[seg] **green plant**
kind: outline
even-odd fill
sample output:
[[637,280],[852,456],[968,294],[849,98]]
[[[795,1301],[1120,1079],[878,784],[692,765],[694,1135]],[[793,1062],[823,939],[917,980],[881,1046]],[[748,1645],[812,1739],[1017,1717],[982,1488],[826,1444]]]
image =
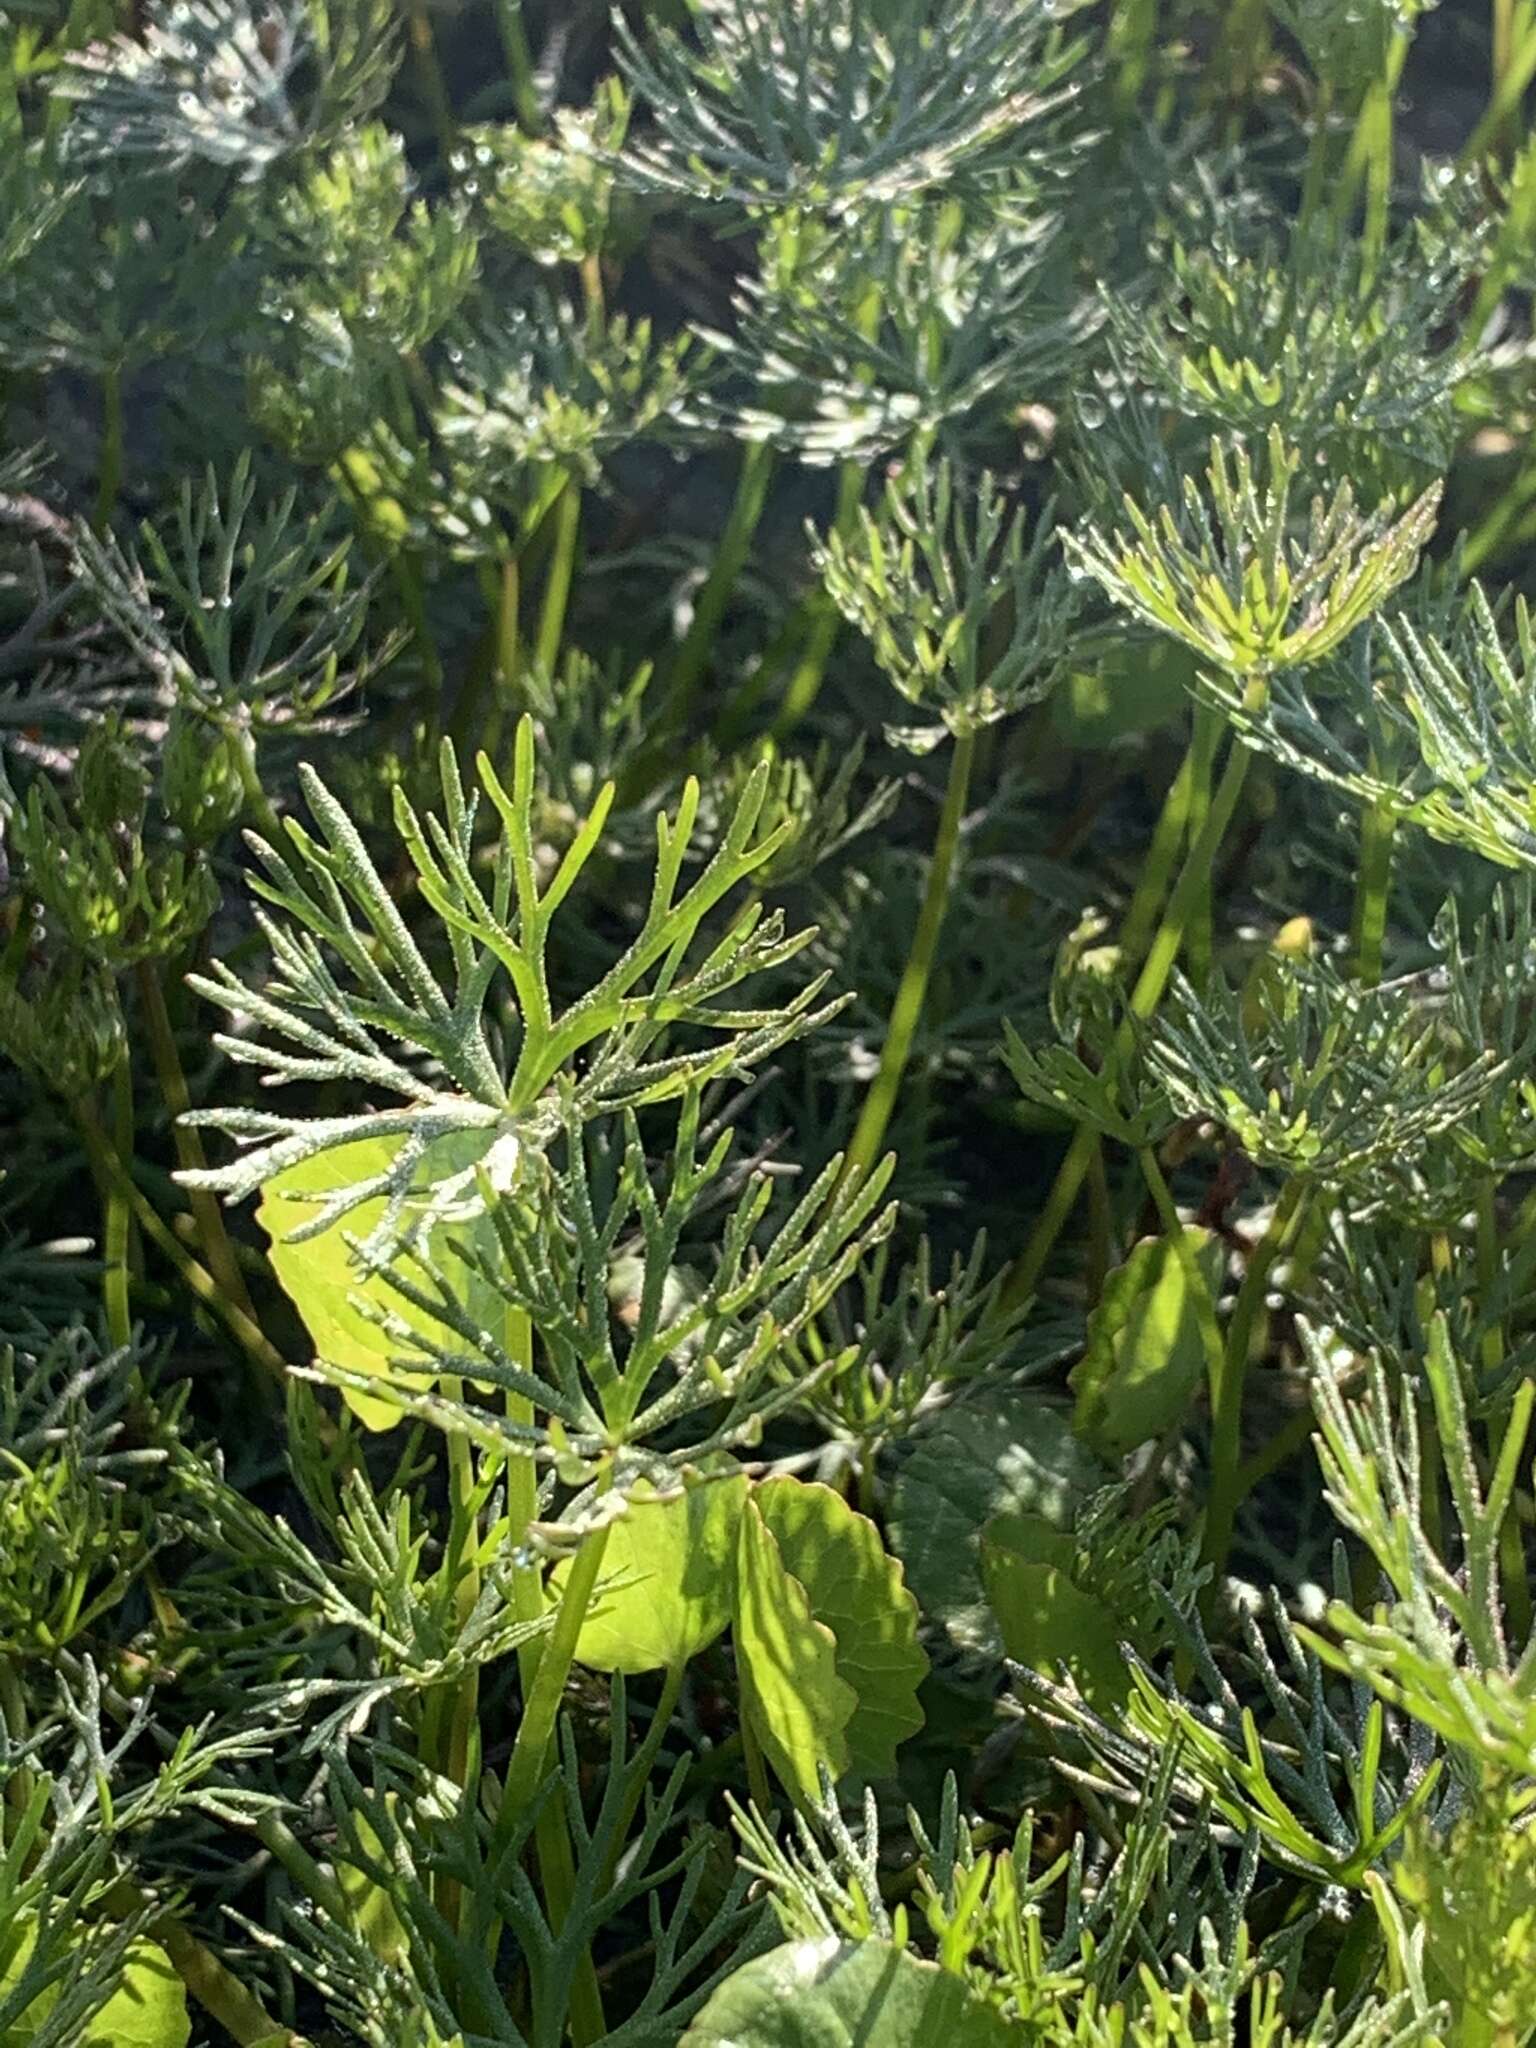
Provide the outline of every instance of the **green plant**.
[[1533,2032],[1536,851],[1531,323],[1536,11],[1523,0],[1160,0],[667,0],[610,11],[593,0],[20,0],[0,17],[0,1880],[0,2048],[795,2048],[834,2041],[996,2048],[1521,2048]]

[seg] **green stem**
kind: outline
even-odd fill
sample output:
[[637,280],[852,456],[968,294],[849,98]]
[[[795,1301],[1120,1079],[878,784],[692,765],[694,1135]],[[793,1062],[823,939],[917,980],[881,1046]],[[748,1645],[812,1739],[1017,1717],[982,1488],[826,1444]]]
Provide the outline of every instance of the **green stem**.
[[[449,1532],[441,1569],[449,1586],[455,1629],[462,1631],[478,1599],[480,1537],[473,1449],[467,1437],[451,1431],[446,1438],[450,1511]],[[424,1739],[436,1768],[451,1782],[467,1791],[479,1711],[479,1669],[472,1664],[453,1685],[445,1705],[429,1715]],[[468,1905],[459,1881],[442,1876],[436,1885],[437,1905],[449,1924],[460,1927]],[[445,1375],[442,1382],[443,1397],[456,1405],[463,1402],[463,1382],[455,1375]]]
[[[145,960],[137,969],[137,983],[160,1088],[170,1119],[179,1164],[184,1171],[203,1172],[207,1162],[198,1130],[181,1119],[193,1107],[159,975],[154,964]],[[230,1300],[254,1321],[255,1311],[223,1220],[221,1205],[211,1190],[198,1188],[189,1191],[190,1206],[209,1271]]]
[[520,125],[530,134],[537,134],[543,124],[531,54],[522,17],[520,0],[497,0],[497,17],[507,71],[512,87],[514,105]]
[[[1203,824],[1187,855],[1131,995],[1129,1013],[1113,1044],[1106,1064],[1119,1064],[1133,1049],[1135,1025],[1151,1016],[1160,1001],[1182,945],[1189,918],[1198,903],[1242,791],[1251,758],[1247,749],[1235,743]],[[1002,1309],[1018,1309],[1034,1292],[1055,1243],[1070,1214],[1092,1158],[1096,1135],[1086,1124],[1078,1127],[1029,1241],[1005,1277],[998,1304]]]
[[546,577],[535,650],[537,662],[545,674],[553,677],[561,646],[578,547],[582,505],[580,485],[573,478],[566,483],[556,507],[553,546]]
[[[502,1788],[499,1827],[510,1827],[533,1799],[546,1770],[555,1724],[579,1637],[598,1579],[609,1533],[605,1528],[589,1535],[576,1554],[564,1586],[553,1629],[541,1642],[526,1644],[519,1653],[524,1692],[523,1713]],[[569,1916],[575,1892],[575,1865],[563,1803],[559,1798],[547,1802],[534,1827],[547,1913],[556,1936]],[[600,2041],[608,2031],[594,1962],[588,1951],[578,1960],[570,1986],[568,2024],[575,2048]],[[507,1472],[509,1522],[513,1531],[521,1520],[524,1534],[537,1506],[532,1460],[511,1459]],[[520,1618],[536,1618],[544,1606],[536,1568],[529,1583],[517,1577],[513,1590]],[[515,1354],[527,1359],[532,1345],[526,1318],[519,1316],[511,1336]],[[526,1404],[508,1400],[509,1415]],[[487,1936],[494,1941],[497,1931],[492,1924]]]
[[[131,1344],[132,1328],[129,1300],[129,1253],[132,1218],[131,1207],[120,1177],[109,1170],[106,1174],[103,1219],[103,1304],[109,1340],[114,1348],[125,1349]],[[120,1159],[132,1157],[134,1141],[131,1070],[125,1057],[112,1075],[113,1137],[108,1141],[92,1111],[83,1125],[90,1149],[93,1129],[100,1149]]]
[[1211,1290],[1190,1240],[1190,1232],[1179,1215],[1172,1194],[1154,1150],[1149,1147],[1138,1150],[1138,1159],[1166,1236],[1170,1239],[1186,1279],[1207,1364],[1207,1376],[1213,1398],[1223,1372],[1225,1350]]
[[[804,649],[788,681],[780,709],[771,728],[774,739],[784,740],[805,720],[819,695],[842,621],[835,604],[824,589],[816,591],[808,602],[808,626]],[[865,472],[860,464],[849,462],[841,466],[832,532],[846,538],[852,531],[862,499]]]
[[1361,853],[1354,918],[1356,978],[1365,986],[1374,987],[1381,979],[1389,899],[1396,816],[1388,804],[1380,802],[1368,806],[1362,821]]
[[605,1527],[589,1534],[579,1547],[564,1586],[553,1630],[544,1642],[531,1691],[525,1703],[503,1787],[502,1804],[513,1819],[531,1804],[545,1773],[559,1706],[574,1658],[575,1647],[595,1590],[609,1536]]
[[751,442],[746,446],[734,501],[706,580],[697,595],[689,627],[674,656],[668,680],[665,719],[669,734],[688,736],[695,715],[697,691],[709,663],[725,611],[744,566],[762,516],[776,462],[775,452],[767,442]]
[[282,1384],[286,1383],[288,1366],[257,1324],[223,1293],[209,1273],[184,1248],[131,1179],[93,1111],[81,1111],[80,1126],[93,1171],[101,1186],[117,1191],[143,1233],[165,1256],[194,1297],[222,1320],[250,1359]]
[[354,1916],[338,1883],[325,1872],[284,1821],[276,1813],[266,1812],[257,1821],[254,1829],[259,1839],[304,1895],[340,1928],[350,1926]]
[[606,1879],[611,1882],[614,1867],[628,1840],[630,1829],[640,1804],[651,1767],[675,1715],[686,1674],[686,1662],[680,1662],[666,1669],[661,1690],[645,1739],[635,1757],[633,1769],[634,1783],[625,1803],[619,1826],[615,1832],[615,1846]]
[[[1192,746],[1197,750],[1191,783],[1187,832],[1190,838],[1198,840],[1211,804],[1211,770],[1220,736],[1220,715],[1209,706],[1197,706]],[[1202,873],[1190,910],[1185,941],[1185,957],[1190,980],[1197,989],[1203,989],[1209,979],[1213,942],[1214,861]]]
[[[1516,1643],[1528,1642],[1534,1622],[1532,1592],[1518,1516],[1507,1514],[1499,1531],[1500,1570],[1504,1593],[1509,1637]],[[1476,1256],[1479,1295],[1486,1315],[1499,1294],[1501,1263],[1495,1181],[1486,1178],[1480,1185],[1476,1207]],[[1502,1317],[1490,1316],[1480,1344],[1482,1366],[1492,1376],[1504,1363],[1506,1348]],[[1505,1427],[1502,1417],[1490,1422],[1491,1451],[1495,1463],[1503,1447]]]
[[424,96],[431,114],[445,168],[456,147],[457,125],[439,60],[429,14],[423,0],[408,0],[407,8],[409,37]]
[[1115,97],[1122,110],[1128,114],[1135,109],[1142,91],[1152,53],[1156,45],[1158,0],[1122,0],[1122,4],[1111,10],[1107,32],[1108,50],[1115,74]]
[[223,2028],[240,2048],[311,2048],[307,2038],[274,2020],[254,1994],[240,1982],[214,1954],[195,1939],[182,1923],[166,1915],[152,1923],[149,1931],[165,1951],[179,1978],[205,2011]]
[[1330,149],[1335,89],[1332,79],[1324,78],[1318,81],[1313,107],[1313,124],[1297,220],[1298,237],[1306,232],[1315,218],[1323,196]]
[[1241,1426],[1244,1385],[1273,1267],[1300,1220],[1307,1195],[1307,1184],[1297,1178],[1287,1184],[1276,1203],[1267,1230],[1250,1253],[1223,1350],[1218,1381],[1212,1393],[1212,1440],[1210,1488],[1204,1524],[1201,1559],[1213,1572],[1204,1597],[1213,1601],[1228,1557],[1241,1489]]
[[954,740],[946,790],[935,839],[928,879],[909,955],[891,1010],[877,1074],[866,1097],[843,1166],[844,1179],[870,1171],[878,1157],[900,1088],[920,1018],[947,908],[975,749],[975,735],[968,733]]
[[102,379],[103,428],[94,523],[103,532],[109,527],[122,482],[124,455],[124,424],[123,375],[120,365],[115,364],[104,371]]
[[1198,807],[1202,819],[1208,810],[1208,788],[1215,751],[1221,732],[1221,715],[1209,706],[1197,703],[1189,744],[1158,818],[1118,940],[1121,956],[1129,962],[1139,961],[1150,942],[1174,876],[1176,863],[1188,836],[1191,818]]

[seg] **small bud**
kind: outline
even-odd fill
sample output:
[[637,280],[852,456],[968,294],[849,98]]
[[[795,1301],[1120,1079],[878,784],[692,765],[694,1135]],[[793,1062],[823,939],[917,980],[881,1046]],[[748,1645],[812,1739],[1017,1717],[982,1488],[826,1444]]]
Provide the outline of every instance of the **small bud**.
[[180,708],[172,714],[162,752],[160,794],[168,818],[192,845],[211,845],[240,818],[245,801],[239,738]]
[[136,833],[142,823],[148,791],[148,780],[132,742],[116,717],[92,728],[80,748],[76,783],[81,821],[89,830],[110,831],[120,828]]

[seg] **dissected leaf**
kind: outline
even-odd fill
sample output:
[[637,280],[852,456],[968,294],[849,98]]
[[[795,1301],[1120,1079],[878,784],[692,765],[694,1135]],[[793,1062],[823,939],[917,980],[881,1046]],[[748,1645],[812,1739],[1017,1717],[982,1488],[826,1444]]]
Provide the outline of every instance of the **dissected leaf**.
[[830,1487],[781,1476],[759,1486],[752,1498],[778,1545],[783,1562],[805,1590],[815,1617],[834,1631],[837,1675],[853,1688],[859,1701],[845,1731],[853,1767],[873,1777],[894,1775],[897,1746],[923,1725],[917,1694],[929,1664],[917,1641],[918,1609],[905,1585],[901,1565],[885,1551],[877,1528]]
[[996,2011],[972,1994],[962,1979],[882,1940],[844,1943],[833,1937],[784,1945],[740,1968],[712,1995],[684,2037],[684,2048],[1008,2048],[1017,2033]]
[[892,1545],[905,1564],[907,1583],[926,1615],[942,1620],[955,1642],[1000,1654],[1003,1643],[986,1597],[981,1570],[981,1532],[994,1515],[1009,1509],[1041,1515],[1053,1525],[1068,1526],[1077,1503],[1105,1479],[1104,1468],[1074,1436],[1068,1414],[1027,1391],[1001,1389],[952,1404],[931,1419],[903,1445],[888,1518]]
[[[1107,1459],[1121,1456],[1171,1427],[1186,1411],[1203,1378],[1205,1366],[1195,1294],[1184,1261],[1171,1237],[1144,1238],[1108,1277],[1099,1305],[1089,1317],[1087,1348],[1070,1381],[1077,1395],[1075,1426],[1083,1440]],[[1221,1246],[1206,1229],[1189,1229],[1185,1235],[1202,1265],[1220,1257]]]
[[776,1540],[755,1504],[748,1500],[740,1521],[735,1635],[744,1713],[758,1742],[782,1783],[804,1805],[819,1798],[818,1767],[824,1763],[835,1779],[848,1768],[849,1756],[846,1730],[858,1704],[858,1695],[837,1672],[837,1643],[832,1631],[816,1619],[804,1587],[786,1568]]
[[[577,1640],[576,1660],[595,1669],[633,1674],[678,1666],[708,1646],[729,1624],[736,1601],[736,1552],[748,1485],[745,1476],[704,1482],[666,1499],[633,1498],[627,1514],[611,1528],[604,1555],[604,1583]],[[551,1577],[557,1592],[570,1567],[562,1564]]]

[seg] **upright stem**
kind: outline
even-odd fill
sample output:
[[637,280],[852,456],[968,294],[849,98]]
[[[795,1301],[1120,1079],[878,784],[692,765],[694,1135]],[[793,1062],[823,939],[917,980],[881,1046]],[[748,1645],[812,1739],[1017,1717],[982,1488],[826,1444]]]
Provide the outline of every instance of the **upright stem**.
[[1362,821],[1362,841],[1354,920],[1356,978],[1365,986],[1374,987],[1381,978],[1390,889],[1392,858],[1396,819],[1389,805],[1378,802],[1368,806]]
[[497,0],[496,11],[505,60],[519,123],[530,134],[537,133],[543,124],[532,60],[521,10],[521,0]]
[[1172,883],[1178,858],[1188,836],[1191,818],[1198,811],[1202,819],[1208,810],[1210,776],[1221,729],[1220,714],[1204,704],[1197,704],[1189,744],[1158,818],[1117,943],[1125,960],[1138,963],[1150,942]]
[[424,95],[433,120],[440,152],[445,161],[452,155],[457,141],[457,124],[437,53],[431,22],[424,0],[407,0],[409,36]]
[[[1511,1639],[1520,1644],[1529,1639],[1533,1623],[1532,1591],[1518,1515],[1509,1513],[1501,1525],[1499,1543],[1501,1577]],[[1490,1177],[1480,1185],[1476,1210],[1476,1257],[1479,1293],[1486,1315],[1500,1288],[1500,1252],[1495,1183]],[[1481,1343],[1481,1361],[1485,1370],[1495,1374],[1504,1361],[1506,1349],[1502,1316],[1489,1318]],[[1504,1446],[1505,1426],[1502,1418],[1490,1422],[1491,1451],[1495,1462]]]
[[502,1803],[512,1817],[529,1807],[544,1775],[560,1702],[574,1657],[575,1648],[598,1581],[609,1532],[604,1527],[588,1535],[577,1552],[564,1586],[554,1628],[544,1643],[516,1737],[503,1788]]
[[[791,675],[771,731],[776,739],[784,739],[803,722],[819,694],[841,623],[841,616],[825,588],[814,592],[807,605],[808,630],[802,654]],[[844,537],[851,531],[862,499],[865,472],[860,464],[846,462],[841,466],[832,531]]]
[[1311,134],[1298,214],[1297,233],[1304,233],[1314,219],[1323,196],[1326,172],[1330,149],[1335,89],[1332,80],[1325,77],[1318,81],[1313,105]]
[[743,569],[762,515],[776,462],[775,452],[767,442],[750,442],[744,450],[736,493],[708,575],[696,598],[690,625],[672,661],[664,714],[669,732],[687,738],[695,715],[695,700],[731,595]]
[[[1234,744],[1213,800],[1181,870],[1131,996],[1128,1016],[1113,1044],[1106,1064],[1119,1064],[1133,1049],[1135,1024],[1150,1017],[1160,1001],[1182,945],[1189,918],[1198,903],[1239,798],[1249,765],[1249,750]],[[1007,1273],[999,1299],[1001,1309],[1017,1308],[1033,1294],[1055,1243],[1070,1214],[1092,1157],[1097,1134],[1087,1125],[1079,1125],[1028,1244]]]
[[[103,1303],[109,1338],[113,1348],[124,1349],[131,1343],[132,1329],[129,1301],[129,1257],[132,1218],[129,1201],[118,1177],[108,1172],[103,1223]],[[134,1132],[131,1067],[125,1056],[112,1076],[113,1124],[112,1148],[125,1165],[133,1156]]]
[[1212,1443],[1210,1489],[1204,1525],[1201,1558],[1213,1571],[1206,1599],[1213,1599],[1226,1564],[1241,1491],[1241,1425],[1244,1385],[1255,1335],[1264,1307],[1270,1275],[1300,1218],[1307,1191],[1306,1183],[1296,1178],[1283,1189],[1264,1234],[1250,1254],[1226,1338],[1220,1375],[1212,1400]]
[[975,735],[968,733],[954,740],[947,784],[926,887],[906,965],[891,1010],[878,1070],[866,1097],[844,1161],[844,1178],[869,1171],[878,1157],[900,1088],[922,1011],[947,908],[975,749]]
[[578,546],[582,504],[580,485],[573,476],[564,486],[556,507],[554,540],[547,572],[535,649],[537,662],[546,674],[553,676],[562,641]]
[[[472,1446],[466,1437],[451,1431],[446,1438],[450,1504],[450,1530],[442,1570],[450,1576],[455,1625],[462,1629],[479,1599],[479,1534]],[[453,1688],[436,1764],[452,1782],[468,1790],[469,1769],[479,1711],[479,1667],[471,1665]],[[458,1882],[444,1879],[440,1886],[439,1906],[450,1923],[457,1925],[466,1905]],[[456,1403],[463,1401],[462,1382],[454,1375],[445,1375],[441,1386],[445,1400]]]
[[1208,1381],[1213,1400],[1223,1371],[1224,1348],[1211,1289],[1201,1269],[1186,1226],[1180,1218],[1169,1187],[1153,1148],[1141,1148],[1138,1157],[1165,1234],[1172,1244],[1187,1283],[1206,1360]]
[[[192,1105],[159,975],[154,963],[145,960],[137,969],[137,983],[160,1088],[169,1114],[177,1156],[183,1170],[201,1172],[207,1165],[198,1129],[181,1121]],[[254,1321],[255,1311],[223,1220],[221,1205],[211,1190],[196,1187],[189,1191],[191,1208],[209,1270],[229,1299]]]

